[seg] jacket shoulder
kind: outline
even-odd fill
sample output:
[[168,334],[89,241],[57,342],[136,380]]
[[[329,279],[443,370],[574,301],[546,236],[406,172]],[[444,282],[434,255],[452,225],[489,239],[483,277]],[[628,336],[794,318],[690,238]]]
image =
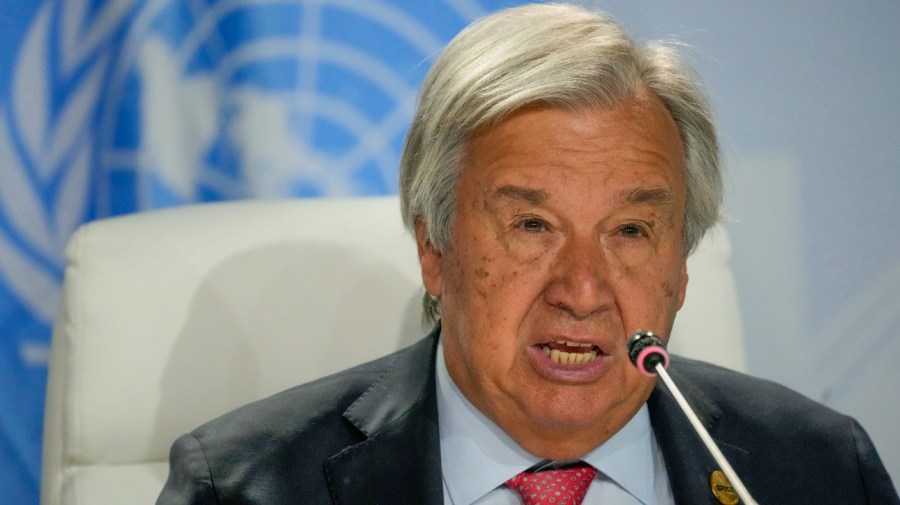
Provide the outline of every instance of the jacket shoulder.
[[846,423],[848,417],[804,395],[773,381],[755,377],[705,362],[673,356],[670,373],[678,386],[687,388],[691,393],[705,400],[712,401],[723,410],[723,415],[732,413],[743,417],[756,414],[770,421],[776,421],[783,416],[798,419],[796,416],[805,414],[839,423]]
[[351,440],[360,437],[349,424],[339,422],[345,410],[389,369],[402,350],[382,358],[294,387],[240,407],[202,425],[190,433],[205,446],[232,447],[281,447],[273,441],[285,443],[289,440],[324,431],[335,431]]
[[[731,462],[760,503],[799,503],[818,495],[823,501],[814,499],[810,502],[847,503],[900,503],[891,481],[869,437],[856,420],[775,382],[750,376],[707,363],[673,356],[669,371],[674,381],[704,421],[711,434],[723,450],[738,459]],[[671,404],[671,394],[657,387],[656,405]],[[690,428],[679,423],[680,432]]]
[[419,343],[387,356],[273,395],[238,408],[206,423],[178,439],[173,445],[170,456],[170,476],[157,504],[182,503],[228,503],[276,505],[294,503],[299,495],[310,503],[330,503],[329,488],[323,465],[325,461],[346,449],[365,440],[367,436],[344,417],[344,413],[395,366],[404,366],[404,356],[430,345],[427,338]]

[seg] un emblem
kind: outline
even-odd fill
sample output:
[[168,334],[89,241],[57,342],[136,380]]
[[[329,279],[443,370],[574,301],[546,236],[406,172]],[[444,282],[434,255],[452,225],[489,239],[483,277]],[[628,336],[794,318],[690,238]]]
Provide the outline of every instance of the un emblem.
[[[462,2],[402,2],[334,0],[303,1],[244,1],[207,3],[171,2],[153,12],[139,12],[132,37],[111,76],[99,149],[109,192],[98,201],[100,214],[114,214],[139,208],[165,206],[190,201],[261,197],[380,194],[397,191],[396,172],[403,137],[413,111],[416,87],[430,64],[430,60],[459,28],[485,9],[462,10]],[[135,195],[132,201],[117,199],[117,195]]]

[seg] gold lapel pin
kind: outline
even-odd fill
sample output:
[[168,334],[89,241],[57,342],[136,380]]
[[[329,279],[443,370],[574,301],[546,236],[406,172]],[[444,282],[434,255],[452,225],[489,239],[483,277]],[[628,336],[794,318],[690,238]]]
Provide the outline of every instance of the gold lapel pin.
[[723,472],[718,469],[710,474],[710,484],[712,493],[719,502],[724,505],[734,505],[738,504],[740,500],[738,495],[735,491]]

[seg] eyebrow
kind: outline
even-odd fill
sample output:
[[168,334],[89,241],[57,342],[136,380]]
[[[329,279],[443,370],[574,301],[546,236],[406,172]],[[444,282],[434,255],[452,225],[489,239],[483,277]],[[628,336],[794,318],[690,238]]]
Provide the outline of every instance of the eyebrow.
[[[675,200],[675,195],[673,191],[660,187],[653,188],[634,188],[622,191],[615,197],[615,201],[624,204],[648,204],[656,206],[670,206]],[[519,201],[534,205],[544,204],[549,198],[548,191],[511,185],[504,185],[495,189],[492,194],[493,199]]]
[[499,199],[506,199],[522,201],[534,205],[538,205],[546,202],[549,198],[549,193],[543,190],[526,188],[518,186],[508,185],[498,187],[494,192],[492,196]]
[[665,188],[657,187],[655,188],[636,188],[624,191],[617,196],[616,201],[627,204],[641,204],[648,203],[652,205],[663,206],[671,205],[675,200],[675,196],[674,192]]

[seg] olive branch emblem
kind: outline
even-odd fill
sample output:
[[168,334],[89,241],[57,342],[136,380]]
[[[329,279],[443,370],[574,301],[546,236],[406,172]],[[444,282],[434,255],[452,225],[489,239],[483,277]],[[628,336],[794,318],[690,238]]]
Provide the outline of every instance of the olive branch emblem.
[[87,2],[46,2],[39,10],[24,40],[13,70],[8,103],[0,107],[0,276],[37,321],[49,325],[54,316],[64,261],[62,255],[66,241],[76,227],[86,219],[92,165],[91,125],[95,122],[97,104],[102,91],[109,56],[102,51],[125,17],[134,2],[112,2],[93,15],[87,14]]

